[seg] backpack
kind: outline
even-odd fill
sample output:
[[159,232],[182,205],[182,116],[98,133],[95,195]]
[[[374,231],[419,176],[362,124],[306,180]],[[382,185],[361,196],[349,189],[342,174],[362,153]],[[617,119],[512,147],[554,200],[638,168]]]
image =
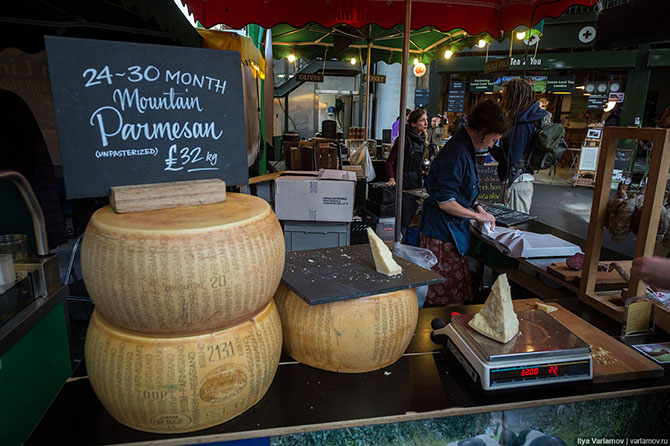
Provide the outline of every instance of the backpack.
[[552,122],[552,116],[549,112],[544,118],[535,122],[535,130],[531,142],[531,149],[528,155],[524,155],[522,161],[527,169],[534,171],[548,169],[555,166],[567,149],[568,146],[564,138],[565,134],[565,130],[561,124]]

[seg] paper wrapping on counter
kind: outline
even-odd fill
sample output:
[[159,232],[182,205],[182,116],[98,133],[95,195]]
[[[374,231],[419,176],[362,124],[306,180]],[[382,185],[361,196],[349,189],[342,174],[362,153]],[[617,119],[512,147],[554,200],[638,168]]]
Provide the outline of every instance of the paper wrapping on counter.
[[498,250],[509,257],[516,258],[551,257],[567,257],[582,251],[579,246],[562,239],[551,234],[542,234],[496,226],[492,231],[488,225],[478,225],[474,225],[480,229],[484,237],[491,239]]

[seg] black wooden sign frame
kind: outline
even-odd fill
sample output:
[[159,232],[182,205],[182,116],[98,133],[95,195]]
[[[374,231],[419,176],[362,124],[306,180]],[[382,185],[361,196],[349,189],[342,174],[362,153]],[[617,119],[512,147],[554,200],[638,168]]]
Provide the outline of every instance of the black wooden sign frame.
[[215,178],[222,178],[228,185],[247,184],[248,177],[241,61],[239,52],[47,36],[45,40],[65,179],[67,198],[107,196],[111,186],[131,185]]

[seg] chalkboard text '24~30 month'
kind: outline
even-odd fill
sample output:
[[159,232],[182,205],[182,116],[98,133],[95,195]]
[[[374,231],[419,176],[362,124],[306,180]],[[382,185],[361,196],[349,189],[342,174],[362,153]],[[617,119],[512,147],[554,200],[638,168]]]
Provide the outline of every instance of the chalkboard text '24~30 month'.
[[[136,65],[127,68],[126,71],[112,73],[107,64],[99,71],[94,68],[88,68],[82,73],[82,77],[86,79],[85,87],[91,87],[103,84],[103,81],[112,86],[115,77],[124,78],[131,82],[135,83],[144,81],[149,82],[155,82],[161,79],[161,72],[157,67],[150,65],[144,68],[140,66]],[[167,83],[173,83],[179,85],[191,86],[224,94],[227,82],[210,76],[197,74],[188,72],[166,70],[164,80]]]

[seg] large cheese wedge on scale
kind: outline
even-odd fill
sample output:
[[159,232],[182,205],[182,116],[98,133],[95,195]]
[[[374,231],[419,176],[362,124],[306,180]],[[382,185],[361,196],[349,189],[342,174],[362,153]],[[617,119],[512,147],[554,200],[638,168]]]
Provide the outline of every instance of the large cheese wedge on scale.
[[114,325],[143,333],[172,335],[189,334],[219,330],[249,318],[267,305],[276,290],[282,275],[285,255],[284,237],[280,224],[267,202],[257,197],[230,192],[225,203],[121,214],[116,214],[109,205],[94,212],[86,230],[82,246],[82,269],[86,287],[97,309]]
[[387,275],[387,276],[398,275],[402,273],[402,269],[393,258],[390,250],[386,244],[378,237],[374,230],[368,227],[367,232],[377,272]]
[[275,298],[281,317],[285,352],[301,363],[324,370],[345,373],[360,373],[380,369],[397,361],[406,350],[414,334],[418,319],[418,309],[416,289],[407,289],[364,297],[316,305],[310,305],[292,291],[282,284],[277,291]]
[[518,332],[519,323],[517,316],[513,308],[509,284],[507,280],[506,274],[501,274],[494,284],[491,292],[485,303],[481,309],[468,324],[478,332],[490,338],[503,343],[510,341]]
[[257,403],[267,391],[275,375],[281,353],[282,338],[281,323],[275,304],[271,301],[261,312],[233,327],[196,336],[172,337],[151,336],[115,327],[95,308],[88,327],[85,345],[86,366],[91,386],[105,408],[119,422],[132,428],[155,433],[170,433],[189,432],[213,426],[234,418]]

